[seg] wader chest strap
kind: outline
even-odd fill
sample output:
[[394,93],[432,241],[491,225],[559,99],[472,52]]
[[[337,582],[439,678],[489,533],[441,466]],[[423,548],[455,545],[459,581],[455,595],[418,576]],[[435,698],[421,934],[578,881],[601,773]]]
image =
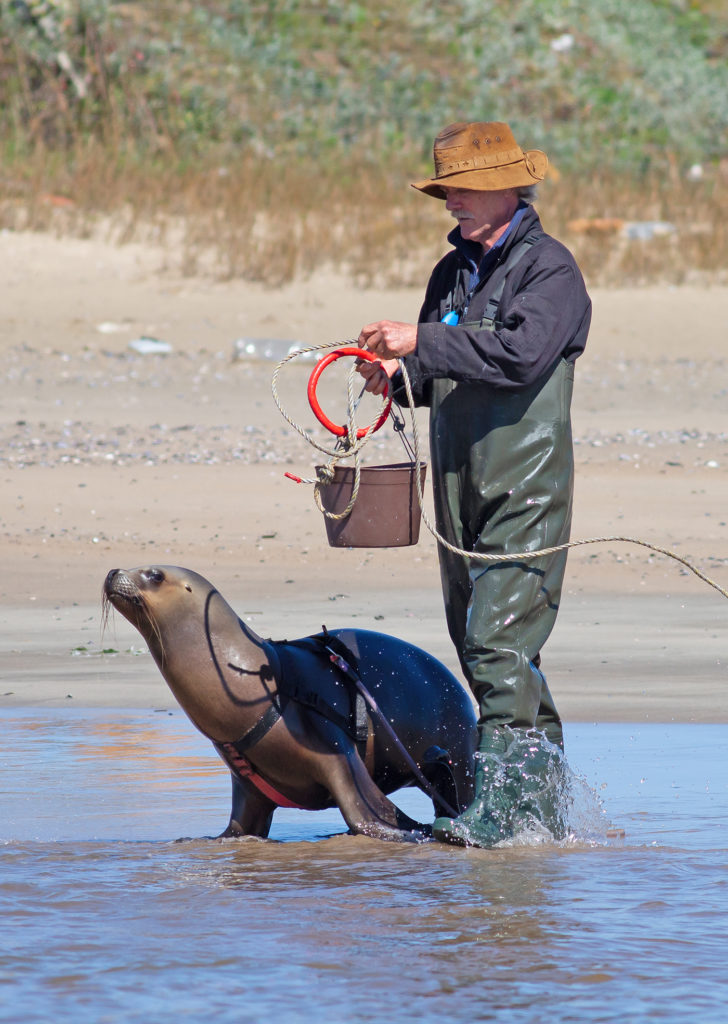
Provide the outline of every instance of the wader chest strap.
[[476,326],[481,329],[491,331],[495,330],[499,308],[507,277],[513,268],[538,240],[537,236],[532,235],[526,237],[513,248],[504,263],[493,272],[498,274],[499,278],[495,289],[487,302],[480,321],[464,322],[459,326]]

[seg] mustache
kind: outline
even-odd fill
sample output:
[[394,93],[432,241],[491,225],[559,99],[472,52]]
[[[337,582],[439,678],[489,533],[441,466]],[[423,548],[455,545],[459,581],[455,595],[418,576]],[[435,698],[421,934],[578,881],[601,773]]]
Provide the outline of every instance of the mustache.
[[461,220],[474,219],[474,215],[471,213],[463,211],[451,211],[451,216],[455,219],[459,221]]

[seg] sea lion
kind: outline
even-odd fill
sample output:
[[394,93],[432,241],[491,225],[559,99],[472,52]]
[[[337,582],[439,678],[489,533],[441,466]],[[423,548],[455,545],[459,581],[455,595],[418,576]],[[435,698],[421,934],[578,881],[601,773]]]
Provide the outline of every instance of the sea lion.
[[231,771],[233,788],[230,821],[222,836],[267,836],[276,806],[316,809],[338,806],[351,832],[387,839],[421,838],[429,834],[429,826],[411,820],[384,795],[411,784],[430,792],[437,814],[448,804],[460,811],[472,798],[474,752],[477,740],[476,720],[470,696],[446,667],[423,650],[384,633],[346,628],[295,641],[264,640],[245,624],[209,581],[184,567],[154,566],[108,572],[103,597],[140,631],[173,694],[194,725],[211,740]]

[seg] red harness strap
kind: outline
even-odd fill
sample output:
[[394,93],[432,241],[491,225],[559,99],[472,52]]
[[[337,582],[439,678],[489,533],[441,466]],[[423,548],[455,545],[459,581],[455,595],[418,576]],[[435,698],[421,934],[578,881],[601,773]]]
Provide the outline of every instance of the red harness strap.
[[248,779],[264,796],[279,806],[291,808],[306,809],[301,805],[284,796],[270,783],[254,770],[247,758],[237,751],[234,745],[230,743],[215,743],[216,746],[230,767],[242,778]]

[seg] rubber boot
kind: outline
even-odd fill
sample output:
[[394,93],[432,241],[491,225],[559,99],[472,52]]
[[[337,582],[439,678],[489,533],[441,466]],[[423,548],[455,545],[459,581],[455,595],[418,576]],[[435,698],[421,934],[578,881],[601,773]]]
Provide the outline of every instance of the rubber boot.
[[469,806],[455,819],[444,817],[436,819],[432,826],[434,839],[457,845],[490,848],[512,834],[511,817],[517,794],[513,791],[513,780],[506,777],[506,754],[509,744],[511,730],[493,728],[482,730],[476,759],[475,776],[475,797]]
[[556,838],[562,838],[566,831],[565,810],[562,781],[564,764],[560,749],[534,730],[502,728],[483,728],[476,761],[474,801],[456,818],[437,818],[432,826],[433,838],[455,845],[489,848],[523,831],[546,831]]
[[520,789],[519,798],[511,818],[514,835],[524,832],[545,832],[555,839],[563,839],[568,831],[568,773],[562,748],[551,742],[544,734],[534,730],[529,730],[515,737],[508,756],[507,776],[517,776]]

